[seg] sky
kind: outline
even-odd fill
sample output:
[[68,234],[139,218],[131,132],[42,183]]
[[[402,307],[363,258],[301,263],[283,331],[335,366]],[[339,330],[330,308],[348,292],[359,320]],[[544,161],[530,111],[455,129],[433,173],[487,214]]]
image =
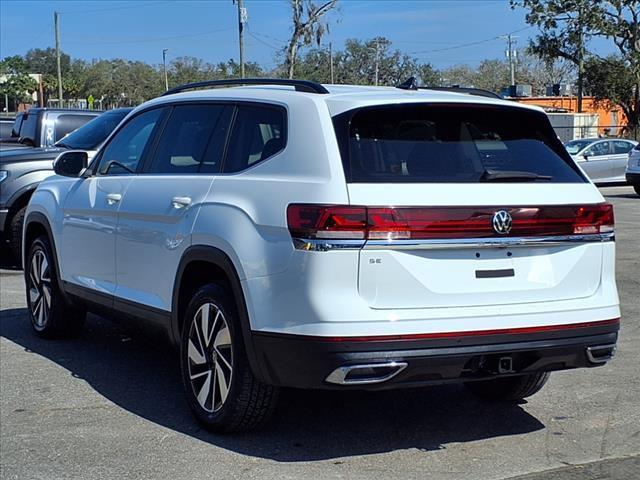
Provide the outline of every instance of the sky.
[[[167,61],[180,56],[194,56],[213,63],[238,57],[237,8],[231,0],[133,1],[121,0],[99,1],[75,0],[37,1],[0,0],[0,57],[26,53],[28,49],[54,47],[54,11],[60,12],[61,49],[72,57],[88,60],[122,58],[156,64],[162,63],[162,49],[168,49]],[[524,9],[511,9],[507,0],[339,0],[339,10],[328,17],[330,32],[323,40],[324,44],[332,43],[334,50],[341,49],[348,38],[369,39],[381,35],[391,40],[394,47],[440,69],[459,64],[476,65],[484,59],[505,58],[506,41],[499,36],[514,32],[518,48],[526,46],[529,38],[536,35],[538,29],[526,26]],[[245,39],[245,60],[257,62],[266,68],[273,68],[290,33],[290,16],[288,2],[284,0],[245,0],[248,16]],[[613,53],[613,48],[603,40],[591,46],[600,54]]]

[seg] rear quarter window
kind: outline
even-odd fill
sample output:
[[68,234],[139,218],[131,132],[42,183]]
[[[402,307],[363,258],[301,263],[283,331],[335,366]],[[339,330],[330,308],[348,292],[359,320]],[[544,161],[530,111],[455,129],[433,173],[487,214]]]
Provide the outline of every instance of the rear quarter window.
[[285,149],[287,138],[286,133],[286,112],[284,108],[270,105],[251,105],[239,105],[230,138],[227,156],[224,163],[223,172],[228,173],[239,172],[267,159]]
[[347,180],[352,183],[473,183],[484,181],[489,173],[496,175],[524,172],[533,178],[516,178],[508,181],[580,182],[586,181],[555,134],[544,114],[519,108],[486,105],[458,104],[404,104],[397,105],[368,107],[344,113],[334,118],[334,125],[339,143]]

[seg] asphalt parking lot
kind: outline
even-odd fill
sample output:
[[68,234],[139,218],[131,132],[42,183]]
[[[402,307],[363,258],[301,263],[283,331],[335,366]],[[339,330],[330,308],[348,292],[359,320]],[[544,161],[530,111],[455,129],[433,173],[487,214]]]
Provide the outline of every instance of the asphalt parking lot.
[[45,341],[33,336],[27,321],[22,274],[4,261],[0,276],[0,479],[125,478],[321,479],[326,478],[365,479],[375,478],[416,479],[639,479],[640,472],[640,199],[628,186],[601,190],[615,206],[618,253],[617,274],[623,317],[618,353],[614,361],[602,368],[555,373],[543,391],[522,404],[510,407],[486,405],[472,398],[459,386],[375,393],[285,391],[274,423],[262,432],[232,436],[215,436],[200,429],[190,415],[181,390],[176,354],[156,339],[130,335],[125,328],[92,316],[80,338],[72,341]]

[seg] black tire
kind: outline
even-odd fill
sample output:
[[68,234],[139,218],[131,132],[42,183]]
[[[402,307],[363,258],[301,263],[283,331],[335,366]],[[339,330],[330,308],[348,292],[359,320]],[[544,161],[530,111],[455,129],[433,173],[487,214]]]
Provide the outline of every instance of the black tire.
[[483,400],[494,401],[504,401],[511,402],[520,400],[533,395],[539,391],[546,383],[550,375],[549,371],[538,373],[484,380],[470,382],[466,382],[465,385],[470,391]]
[[22,240],[22,234],[25,214],[26,212],[26,206],[16,211],[10,219],[8,223],[8,233],[7,238],[9,245],[9,249],[15,260],[21,262],[22,250],[21,252]]
[[634,184],[633,187],[636,193],[636,194],[640,195],[640,184]]
[[254,377],[248,361],[233,297],[221,285],[209,284],[199,289],[191,299],[183,320],[180,355],[183,384],[188,403],[197,420],[209,431],[222,433],[254,430],[265,425],[275,410],[279,391],[277,387],[264,384]]
[[25,263],[24,270],[28,311],[31,324],[36,334],[45,338],[70,337],[78,335],[82,329],[86,316],[86,312],[66,302],[59,287],[53,253],[49,240],[46,236],[40,236],[30,246]]

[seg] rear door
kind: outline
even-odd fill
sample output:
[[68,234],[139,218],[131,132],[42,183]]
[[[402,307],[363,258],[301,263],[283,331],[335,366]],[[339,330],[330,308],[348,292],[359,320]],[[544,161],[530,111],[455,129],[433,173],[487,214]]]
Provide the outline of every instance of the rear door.
[[[580,173],[542,114],[510,107],[494,107],[477,105],[371,107],[341,115],[335,122],[348,184],[350,204],[368,208],[368,239],[360,256],[359,293],[372,308],[385,309],[504,305],[514,303],[542,302],[587,297],[595,292],[600,282],[602,250],[599,243],[545,242],[551,237],[562,238],[575,233],[574,224],[577,217],[588,214],[577,205],[600,203],[602,198]],[[601,207],[595,204],[593,216],[598,217]]]
[[625,173],[630,151],[634,148],[634,144],[626,140],[613,140],[612,143],[613,151],[611,159],[611,173],[612,181],[619,182],[625,182]]
[[153,153],[149,156],[142,173],[133,179],[124,197],[119,210],[118,233],[116,238],[117,272],[116,304],[128,301],[165,311],[170,311],[175,274],[182,254],[191,244],[191,230],[201,205],[206,198],[215,176],[219,173],[233,106],[211,103],[206,104],[181,104],[171,107],[167,120],[156,142]]

